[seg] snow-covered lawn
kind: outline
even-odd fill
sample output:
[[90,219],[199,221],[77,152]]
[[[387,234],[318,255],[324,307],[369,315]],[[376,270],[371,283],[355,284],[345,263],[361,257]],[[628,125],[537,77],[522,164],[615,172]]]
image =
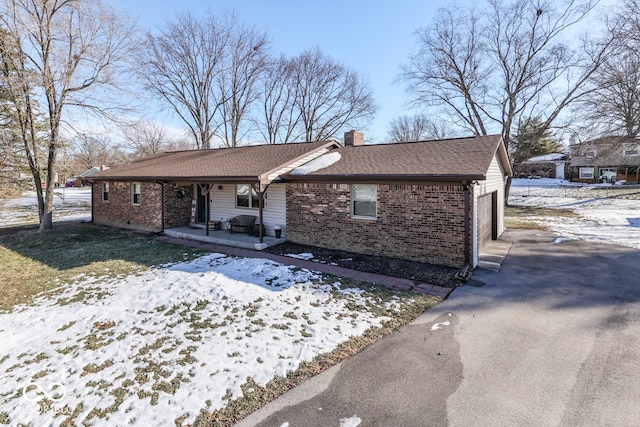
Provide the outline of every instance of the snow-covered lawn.
[[0,420],[15,426],[21,423],[35,426],[58,425],[70,416],[75,424],[115,426],[134,425],[144,426],[191,424],[200,411],[212,411],[223,407],[231,400],[243,395],[248,383],[263,386],[275,376],[284,376],[315,356],[333,350],[339,344],[388,319],[388,315],[402,309],[408,298],[388,297],[335,283],[324,283],[316,273],[261,259],[240,259],[217,254],[210,254],[188,262],[151,269],[141,274],[113,279],[81,277],[61,293],[37,299],[35,305],[18,307],[13,313],[0,315]]
[[547,179],[534,180],[526,179],[513,179],[509,202],[514,205],[567,209],[579,214],[580,218],[552,217],[546,216],[538,220],[563,238],[568,239],[581,239],[590,241],[622,245],[640,249],[640,188],[621,189],[613,188],[609,185],[597,186],[575,186],[561,180]]
[[[85,187],[77,188],[71,187],[69,188],[56,188],[54,191],[54,221],[91,221],[91,187]],[[37,200],[35,191],[25,192],[21,197],[7,200],[0,200],[0,226],[9,226],[38,223],[38,219]]]

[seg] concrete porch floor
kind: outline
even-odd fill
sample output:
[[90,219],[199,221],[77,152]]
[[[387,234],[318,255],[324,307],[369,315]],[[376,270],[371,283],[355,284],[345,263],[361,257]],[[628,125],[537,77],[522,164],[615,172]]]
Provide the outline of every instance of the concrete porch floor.
[[198,241],[248,249],[259,250],[285,242],[287,238],[276,238],[272,236],[264,236],[261,244],[258,237],[252,236],[246,233],[230,233],[225,230],[210,230],[207,237],[205,228],[179,227],[164,230],[164,234],[171,237]]

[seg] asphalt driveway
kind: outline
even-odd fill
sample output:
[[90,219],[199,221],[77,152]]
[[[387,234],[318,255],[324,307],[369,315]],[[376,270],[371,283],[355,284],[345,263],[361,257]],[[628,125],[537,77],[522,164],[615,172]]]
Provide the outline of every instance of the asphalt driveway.
[[565,241],[548,232],[510,230],[502,238],[513,241],[513,245],[499,272],[477,269],[470,285],[456,289],[449,298],[410,325],[286,394],[237,425],[242,426],[429,426],[640,426],[640,252],[629,248],[578,241]]

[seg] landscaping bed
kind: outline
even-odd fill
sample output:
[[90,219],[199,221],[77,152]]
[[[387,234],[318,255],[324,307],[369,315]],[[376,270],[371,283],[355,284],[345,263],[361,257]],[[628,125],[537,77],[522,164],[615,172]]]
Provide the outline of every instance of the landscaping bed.
[[305,245],[289,242],[285,242],[278,245],[266,248],[265,252],[286,256],[304,254],[312,254],[315,262],[325,263],[355,270],[403,278],[419,282],[453,288],[462,283],[453,277],[458,270],[452,267],[440,266],[427,263],[380,256],[366,255]]

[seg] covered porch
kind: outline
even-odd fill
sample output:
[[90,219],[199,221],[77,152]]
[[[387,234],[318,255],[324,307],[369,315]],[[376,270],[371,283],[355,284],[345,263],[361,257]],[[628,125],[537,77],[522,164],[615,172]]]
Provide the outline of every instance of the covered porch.
[[186,227],[180,227],[165,229],[164,234],[171,237],[198,241],[248,249],[259,250],[285,242],[287,238],[278,238],[270,236],[263,236],[261,243],[261,238],[244,233],[230,233],[226,230],[209,230],[208,235],[205,228],[184,226]]

